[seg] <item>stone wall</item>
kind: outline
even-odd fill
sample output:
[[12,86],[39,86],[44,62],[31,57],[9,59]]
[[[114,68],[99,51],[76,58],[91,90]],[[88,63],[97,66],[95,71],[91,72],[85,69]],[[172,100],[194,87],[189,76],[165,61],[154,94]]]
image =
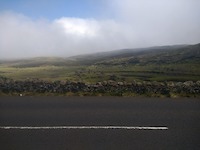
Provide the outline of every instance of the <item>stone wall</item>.
[[125,82],[116,82],[111,80],[107,81],[99,82],[95,84],[88,84],[80,82],[58,81],[51,82],[38,80],[37,79],[22,81],[16,81],[9,79],[0,77],[0,92],[6,94],[19,93],[51,93],[64,94],[69,92],[74,93],[99,93],[103,94],[107,93],[109,95],[116,95],[120,96],[124,94],[125,93],[134,93],[138,95],[159,95],[170,96],[171,93],[185,95],[192,95],[199,96],[200,94],[200,81],[195,82],[191,81],[181,82],[155,82],[157,81],[151,82],[144,81],[142,82],[134,81],[129,83]]

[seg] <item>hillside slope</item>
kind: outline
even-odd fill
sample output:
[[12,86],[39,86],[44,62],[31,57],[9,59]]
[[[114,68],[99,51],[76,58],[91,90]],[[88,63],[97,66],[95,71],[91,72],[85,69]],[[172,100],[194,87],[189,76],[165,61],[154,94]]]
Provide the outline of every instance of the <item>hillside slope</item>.
[[18,80],[24,80],[28,78],[36,78],[44,80],[62,80],[79,81],[91,83],[99,82],[108,80],[123,81],[130,82],[134,80],[147,81],[187,81],[189,80],[196,81],[200,80],[200,43],[195,45],[189,45],[167,46],[154,47],[148,48],[130,49],[126,49],[107,52],[98,53],[86,55],[81,55],[67,58],[51,57],[42,57],[19,60],[0,60],[0,76],[6,77]]
[[115,51],[100,53],[95,54],[78,56],[72,57],[75,60],[84,64],[102,64],[106,65],[127,64],[136,64],[140,65],[151,64],[158,64],[162,63],[163,64],[184,63],[200,63],[200,44],[195,44],[197,45],[190,45],[170,46],[153,47],[149,48],[131,49],[126,49]]
[[92,54],[84,55],[80,55],[67,58],[57,57],[41,57],[25,59],[13,60],[0,60],[0,65],[4,65],[20,67],[35,67],[49,65],[57,66],[76,65],[83,65],[104,64],[108,65],[121,64],[141,64],[139,65],[153,63],[153,64],[162,63],[166,64],[175,63],[183,63],[187,62],[196,63],[200,63],[200,44],[195,44],[197,45],[189,45],[167,46],[162,46],[146,48],[128,49],[117,50],[113,51],[96,53]]

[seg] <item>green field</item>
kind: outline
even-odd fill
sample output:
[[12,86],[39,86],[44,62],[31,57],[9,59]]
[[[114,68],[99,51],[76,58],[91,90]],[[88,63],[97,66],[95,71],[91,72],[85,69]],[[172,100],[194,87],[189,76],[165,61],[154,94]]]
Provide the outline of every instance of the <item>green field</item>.
[[134,80],[143,81],[189,81],[187,80],[195,81],[200,80],[200,44],[196,44],[198,45],[184,46],[159,47],[135,50],[130,49],[110,52],[79,56],[68,58],[45,57],[41,58],[36,58],[16,60],[0,60],[0,76],[16,80],[37,79],[53,81],[59,80],[70,81],[79,81],[87,83],[93,83],[110,80],[119,81],[123,81],[130,82]]
[[190,80],[195,81],[199,80],[200,74],[200,70],[199,72],[200,65],[198,64],[192,66],[192,68],[190,64],[178,64],[173,66],[169,65],[156,65],[142,66],[134,65],[122,66],[118,65],[114,66],[96,65],[86,66],[50,66],[28,67],[20,68],[9,66],[0,65],[0,76],[2,76],[16,80],[20,80],[33,79],[37,78],[43,80],[48,80],[52,81],[59,80],[79,81],[87,83],[93,83],[110,80],[119,81],[123,81],[130,82],[134,80],[157,81],[185,81]]

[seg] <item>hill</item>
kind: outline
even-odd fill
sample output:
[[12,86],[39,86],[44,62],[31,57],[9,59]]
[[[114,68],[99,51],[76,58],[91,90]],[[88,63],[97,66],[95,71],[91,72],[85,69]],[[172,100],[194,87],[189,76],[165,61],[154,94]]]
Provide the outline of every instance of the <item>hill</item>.
[[71,57],[71,58],[76,60],[77,61],[82,63],[91,65],[92,64],[104,64],[108,65],[123,64],[136,64],[140,65],[149,64],[156,64],[160,63],[164,64],[177,63],[194,62],[199,63],[200,61],[200,44],[196,44],[198,45],[186,45],[166,46],[152,47],[148,48],[128,49],[124,49],[120,50],[101,53]]
[[57,57],[40,57],[23,59],[15,60],[0,60],[0,64],[19,67],[33,67],[54,65],[55,66],[78,65],[82,64],[86,65],[103,64],[109,65],[122,64],[136,64],[140,65],[149,64],[156,64],[160,63],[164,64],[177,63],[183,63],[188,62],[199,63],[200,61],[200,44],[195,44],[197,45],[184,45],[166,46],[162,46],[146,48],[129,49],[125,49],[106,52],[101,52],[92,54],[84,55],[80,55],[67,58]]
[[16,60],[0,60],[0,76],[6,77],[18,80],[24,80],[28,78],[37,78],[45,80],[70,80],[74,81],[95,82],[107,80],[125,81],[128,82],[135,80],[156,81],[185,81],[190,80],[195,81],[199,80],[200,72],[200,43],[195,45],[186,45],[164,46],[152,47],[148,48],[126,49],[119,50],[92,54],[75,56],[67,58],[53,57],[42,57],[26,59]]

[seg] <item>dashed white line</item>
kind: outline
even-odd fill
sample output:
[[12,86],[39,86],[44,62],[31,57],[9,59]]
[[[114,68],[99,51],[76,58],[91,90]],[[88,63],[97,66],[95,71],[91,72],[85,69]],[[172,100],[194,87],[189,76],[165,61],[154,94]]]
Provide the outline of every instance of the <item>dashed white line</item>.
[[58,129],[118,129],[135,130],[168,130],[168,127],[153,127],[137,126],[43,126],[39,127],[33,126],[0,126],[0,129],[4,129],[7,130],[12,129],[29,130],[50,130],[55,129],[53,130]]

